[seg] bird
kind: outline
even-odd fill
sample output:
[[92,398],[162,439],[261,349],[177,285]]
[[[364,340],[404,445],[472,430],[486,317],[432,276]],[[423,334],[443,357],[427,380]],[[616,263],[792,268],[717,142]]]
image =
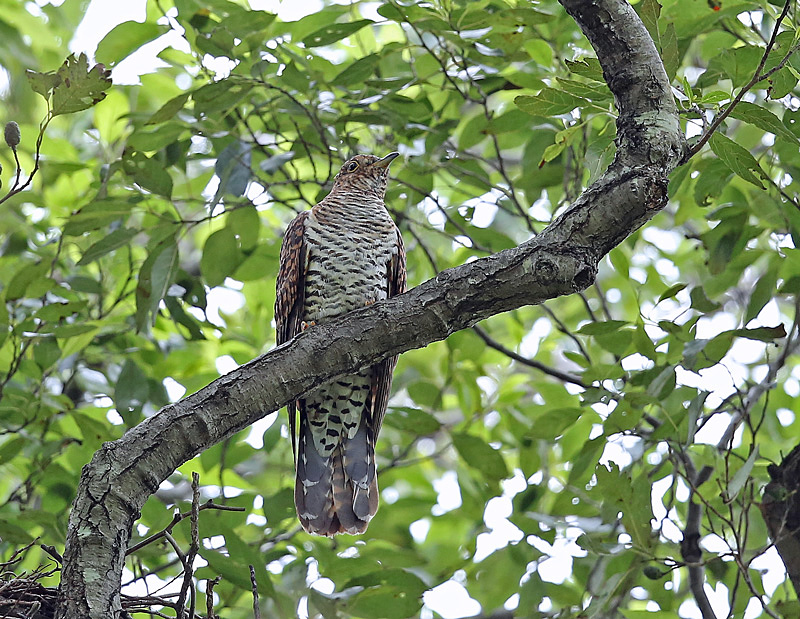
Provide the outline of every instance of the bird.
[[[385,205],[389,166],[399,153],[393,152],[383,157],[359,154],[347,160],[336,175],[330,193],[315,206],[294,218],[287,228],[281,246],[276,289],[275,316],[277,345],[290,341],[298,333],[340,315],[405,292],[407,283],[405,251],[402,236]],[[331,537],[339,533],[362,534],[377,511],[379,501],[375,455],[376,442],[387,407],[397,355],[359,371],[322,384],[288,405],[296,474],[294,498],[299,521],[308,533]]]

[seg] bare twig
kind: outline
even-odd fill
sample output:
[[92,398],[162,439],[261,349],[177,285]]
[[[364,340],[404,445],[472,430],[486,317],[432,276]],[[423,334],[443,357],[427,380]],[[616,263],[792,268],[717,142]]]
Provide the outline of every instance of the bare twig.
[[34,540],[25,546],[14,551],[14,552],[7,562],[0,562],[0,572],[7,570],[10,567],[24,558],[25,553],[35,544],[37,540]]
[[50,114],[49,109],[47,115],[40,125],[39,134],[37,138],[34,156],[34,166],[24,183],[19,184],[21,172],[20,164],[17,155],[16,148],[14,152],[15,163],[17,167],[16,178],[14,184],[7,194],[0,199],[0,204],[27,188],[31,183],[34,177],[38,171],[41,157],[41,147],[46,129],[53,117]]
[[59,563],[63,563],[63,558],[59,552],[58,552],[54,546],[45,544],[40,544],[40,548],[43,550]]
[[704,590],[705,576],[702,561],[702,553],[699,542],[701,536],[700,529],[702,521],[702,505],[693,500],[697,488],[710,478],[714,468],[705,465],[701,471],[697,472],[691,459],[686,453],[679,453],[680,457],[686,470],[686,477],[690,487],[687,519],[682,541],[680,546],[682,557],[688,569],[690,589],[704,619],[716,619],[716,616]]
[[261,619],[259,603],[259,598],[255,570],[253,565],[249,566],[250,575],[253,597],[253,601],[254,619]]
[[206,619],[216,619],[218,617],[214,611],[213,592],[214,587],[220,582],[221,576],[217,575],[214,579],[207,579],[206,592],[206,611],[207,609]]
[[199,516],[199,501],[200,497],[199,488],[199,474],[193,471],[192,476],[192,484],[193,496],[191,512],[191,538],[189,550],[184,562],[184,576],[179,598],[175,605],[177,616],[183,616],[187,593],[189,593],[190,599],[189,619],[194,619],[195,601],[195,590],[193,584],[193,564],[199,549],[199,528],[198,524]]
[[[164,538],[166,534],[171,532],[174,526],[186,518],[192,516],[192,510],[182,513],[176,512],[172,520],[162,531],[158,532],[129,548],[126,552],[126,556],[131,554],[152,543],[160,539]],[[202,511],[207,509],[211,509],[225,511],[230,511],[243,512],[246,508],[215,504],[210,498],[207,502],[199,506],[198,511]]]

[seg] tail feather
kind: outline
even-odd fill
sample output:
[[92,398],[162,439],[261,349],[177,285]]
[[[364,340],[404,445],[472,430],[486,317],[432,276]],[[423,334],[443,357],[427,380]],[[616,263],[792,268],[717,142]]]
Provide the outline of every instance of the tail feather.
[[338,533],[358,534],[364,532],[378,508],[378,492],[374,450],[374,440],[365,420],[361,421],[359,429],[350,440],[346,435],[340,437],[339,444],[325,458],[317,452],[309,425],[301,414],[299,434],[295,491],[295,501],[298,515],[305,530],[319,535],[332,536]]
[[328,531],[338,526],[338,521],[334,524],[331,512],[328,506],[331,500],[332,488],[331,475],[332,471],[329,465],[329,458],[323,458],[316,452],[308,424],[301,418],[296,466],[295,501],[297,512],[303,527],[311,532],[311,526],[324,535],[329,535]]
[[375,441],[366,421],[362,420],[357,432],[352,439],[342,438],[342,448],[345,477],[350,479],[352,490],[352,508],[356,516],[366,524],[377,511],[378,503],[378,492],[374,449]]

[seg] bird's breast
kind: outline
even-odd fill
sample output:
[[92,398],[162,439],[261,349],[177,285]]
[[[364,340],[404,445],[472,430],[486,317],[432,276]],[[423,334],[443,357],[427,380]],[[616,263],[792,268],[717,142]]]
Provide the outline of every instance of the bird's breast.
[[388,263],[397,250],[397,229],[384,209],[383,213],[365,213],[353,212],[341,217],[308,217],[304,234],[309,264],[306,271],[304,319],[308,321],[317,321],[353,310],[386,298],[387,294],[387,273]]

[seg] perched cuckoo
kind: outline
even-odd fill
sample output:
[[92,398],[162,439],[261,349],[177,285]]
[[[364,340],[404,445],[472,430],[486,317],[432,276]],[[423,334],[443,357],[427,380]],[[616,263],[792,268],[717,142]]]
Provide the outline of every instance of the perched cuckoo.
[[[384,202],[389,166],[399,153],[391,153],[382,158],[370,155],[357,155],[346,162],[335,177],[332,190],[319,204],[297,216],[287,228],[281,248],[275,311],[278,344],[284,343],[306,328],[344,313],[404,292],[406,287],[406,259],[401,235],[386,209]],[[328,536],[339,533],[362,534],[377,510],[379,501],[375,457],[375,445],[387,405],[396,357],[392,357],[359,372],[321,385],[288,406],[296,466],[295,503],[300,522],[307,532]]]

